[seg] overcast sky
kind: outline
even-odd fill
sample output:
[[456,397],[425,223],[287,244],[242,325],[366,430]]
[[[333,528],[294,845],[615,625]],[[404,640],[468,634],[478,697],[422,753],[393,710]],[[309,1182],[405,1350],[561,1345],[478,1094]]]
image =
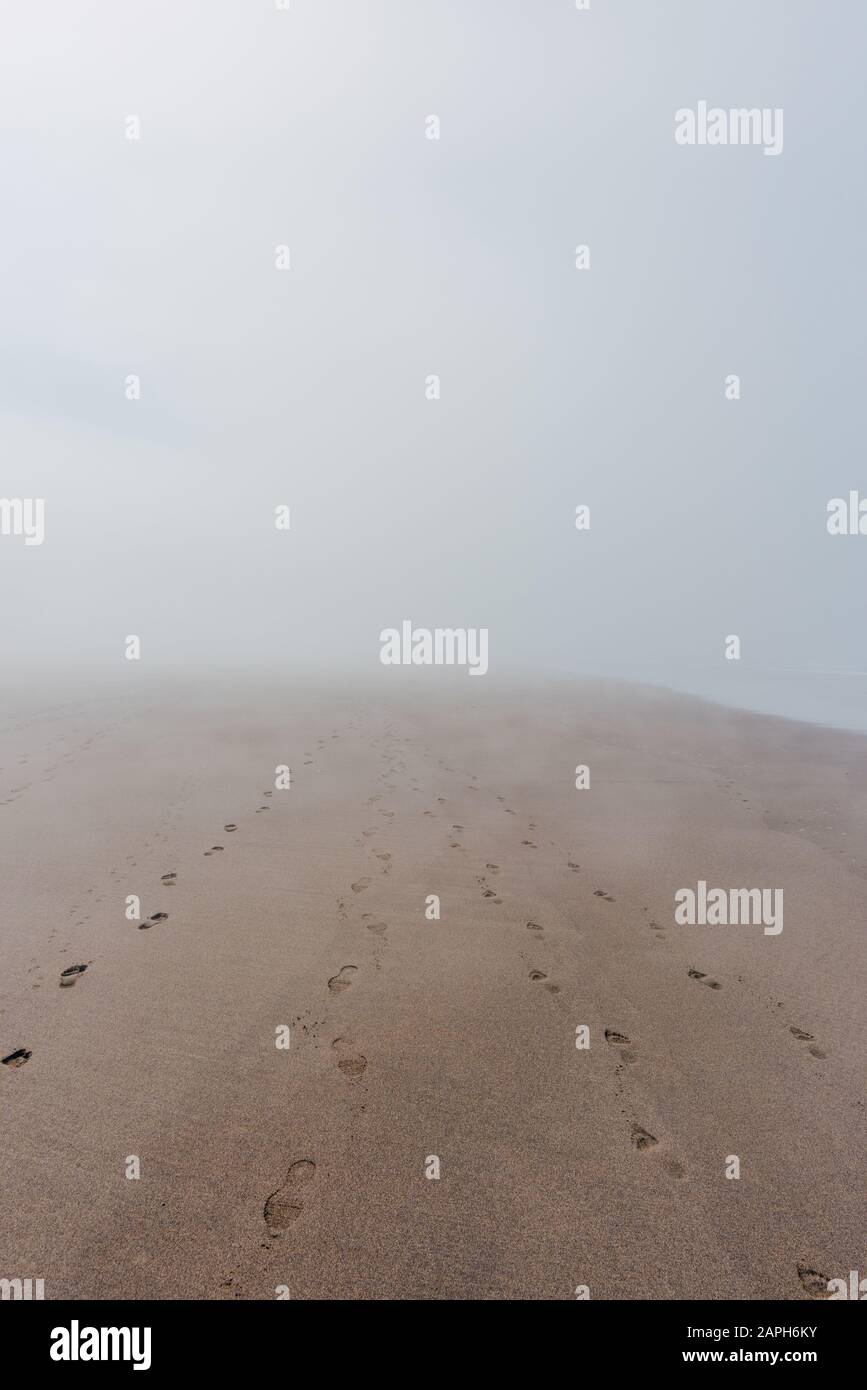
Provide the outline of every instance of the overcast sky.
[[[797,0],[594,0],[584,13],[570,0],[295,0],[285,12],[268,0],[3,0],[0,39],[2,326],[0,421],[3,497],[45,497],[45,543],[0,535],[3,657],[16,673],[53,661],[99,677],[118,668],[127,634],[139,634],[148,670],[379,668],[380,630],[410,618],[416,625],[488,627],[490,673],[626,672],[662,683],[707,685],[726,696],[725,636],[742,637],[741,671],[865,671],[865,537],[829,537],[826,502],[867,484],[864,411],[865,7]],[[709,105],[784,109],[784,150],[676,145],[675,111]],[[590,505],[590,531],[575,531],[575,505]],[[291,530],[275,530],[274,508],[291,506]],[[728,374],[741,376],[741,400],[725,399]],[[425,378],[440,375],[441,400],[425,399]],[[590,246],[590,270],[575,270],[576,245]],[[141,400],[124,398],[128,375],[141,377]],[[275,268],[276,246],[290,247],[290,270]],[[440,118],[440,140],[425,138],[429,115]],[[126,139],[128,116],[140,118],[140,139]]]

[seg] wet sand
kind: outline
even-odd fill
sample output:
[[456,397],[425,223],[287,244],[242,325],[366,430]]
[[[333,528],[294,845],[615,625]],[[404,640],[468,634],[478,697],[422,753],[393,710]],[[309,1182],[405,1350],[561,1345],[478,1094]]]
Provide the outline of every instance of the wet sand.
[[[160,688],[4,709],[0,801],[4,841],[0,1055],[30,1051],[22,1066],[0,1065],[1,1277],[44,1277],[46,1298],[273,1299],[281,1286],[294,1298],[573,1298],[581,1285],[595,1298],[809,1298],[827,1280],[864,1267],[863,1218],[867,837],[867,738],[722,708],[652,690],[596,683],[515,690],[464,676],[462,682],[386,681],[367,688]],[[676,926],[674,894],[697,883],[785,890],[785,930],[771,937],[758,926]],[[590,790],[574,789],[575,765],[590,765]],[[291,788],[274,787],[280,764],[291,766]],[[140,897],[141,921],[125,917],[128,896]],[[440,920],[425,917],[429,895],[440,897]],[[729,1155],[739,1157],[741,1178],[726,1178]],[[575,1048],[579,1026],[589,1027],[590,1048]],[[139,1158],[141,1178],[126,1178],[129,1157]],[[85,963],[71,987],[60,972]]]

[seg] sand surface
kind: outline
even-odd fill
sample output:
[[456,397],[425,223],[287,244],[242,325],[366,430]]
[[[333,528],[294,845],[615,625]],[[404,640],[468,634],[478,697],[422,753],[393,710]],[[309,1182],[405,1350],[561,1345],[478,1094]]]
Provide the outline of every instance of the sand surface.
[[[733,711],[653,691],[590,683],[513,692],[464,676],[458,683],[389,682],[360,694],[333,688],[159,688],[63,701],[49,692],[4,709],[0,790],[3,842],[0,1052],[32,1051],[24,1066],[0,1066],[0,1277],[44,1277],[47,1298],[271,1299],[285,1285],[293,1298],[571,1298],[581,1284],[596,1298],[809,1298],[811,1270],[830,1279],[864,1267],[867,738]],[[721,887],[783,887],[785,930],[769,937],[757,926],[675,926],[674,892],[702,878]],[[142,917],[169,914],[146,929],[124,915],[128,895],[140,896]],[[591,789],[574,789],[576,764],[591,766]],[[291,766],[291,789],[274,789],[277,765]],[[72,987],[60,987],[61,970],[87,963]],[[727,1156],[740,1157],[741,1178],[725,1178]],[[430,894],[441,899],[439,922],[424,915]],[[590,1027],[590,1049],[575,1048],[577,1026]],[[279,1027],[289,1026],[289,1050],[274,1046]],[[140,1159],[141,1178],[125,1177],[130,1155]],[[424,1176],[431,1155],[439,1158],[439,1180]]]

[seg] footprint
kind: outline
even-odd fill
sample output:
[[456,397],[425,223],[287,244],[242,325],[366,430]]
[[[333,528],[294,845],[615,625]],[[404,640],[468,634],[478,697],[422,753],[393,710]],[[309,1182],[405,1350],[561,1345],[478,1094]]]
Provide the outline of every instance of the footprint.
[[526,925],[527,929],[537,933],[543,933],[543,927],[535,922],[528,922]]
[[496,864],[492,863],[487,863],[485,868],[497,874],[500,870],[500,866]]
[[632,1146],[639,1150],[644,1150],[656,1146],[659,1142],[656,1137],[651,1134],[636,1123],[632,1124],[631,1138]]
[[374,851],[375,856],[382,861],[387,862],[391,860],[392,856],[390,853],[382,851]]
[[349,988],[352,982],[351,976],[356,973],[358,968],[353,965],[347,965],[342,967],[338,974],[328,980],[328,987],[331,992],[337,994]]
[[486,898],[493,898],[496,896],[494,891],[488,888],[483,891],[482,897]]
[[531,847],[535,849],[538,847],[531,841],[529,840],[522,840],[521,844],[524,846]]
[[600,897],[609,902],[617,901],[605,891],[607,890],[596,889],[598,890],[594,890],[594,896]]
[[[799,1040],[803,1041],[814,1042],[814,1036],[795,1026],[791,1026],[789,1030],[791,1034]],[[807,1049],[811,1055],[819,1059],[826,1059],[827,1053],[817,1046],[813,1046]]]
[[149,929],[154,923],[166,920],[168,919],[168,914],[164,912],[159,912],[151,915],[151,917],[145,921],[139,924],[139,929]]
[[60,987],[70,987],[75,984],[79,975],[85,972],[88,968],[86,964],[79,964],[66,968],[61,972],[60,983]]
[[269,1196],[264,1205],[263,1215],[270,1234],[275,1234],[285,1229],[301,1215],[303,1206],[300,1195],[301,1190],[312,1182],[315,1174],[315,1163],[310,1160],[300,1160],[290,1165],[284,1185]]
[[580,866],[578,863],[571,861],[567,861],[567,865],[571,870],[576,871],[580,871]]
[[369,877],[364,877],[351,884],[352,892],[359,893],[365,890],[369,885],[371,881]]
[[223,828],[227,832],[234,832],[238,827],[234,824],[225,824]]
[[22,1066],[32,1057],[32,1051],[24,1048],[20,1048],[0,1060],[2,1064],[14,1068]]
[[355,1051],[354,1044],[347,1038],[341,1037],[334,1040],[331,1045],[337,1054],[339,1068],[348,1078],[357,1078],[363,1073],[367,1065],[367,1059]]
[[691,968],[687,970],[689,977],[703,982],[708,987],[715,990],[719,990],[723,987],[715,980],[707,978],[706,974]]
[[626,1064],[634,1063],[637,1059],[637,1054],[631,1050],[631,1041],[628,1036],[613,1029],[605,1029],[604,1034],[606,1040],[611,1046],[620,1047],[620,1053],[621,1061]]
[[537,969],[534,969],[529,971],[529,979],[533,982],[544,982],[544,986],[547,991],[552,993],[556,993],[560,992],[560,986],[552,982],[549,982],[545,973]]
[[166,886],[174,886],[177,876],[175,872],[165,873],[161,878],[161,883]]
[[365,924],[368,930],[378,935],[384,935],[387,930],[387,924],[383,922],[377,922],[375,923],[367,923]]
[[799,1262],[797,1266],[797,1274],[803,1288],[812,1299],[829,1299],[830,1293],[828,1286],[830,1280],[829,1276]]

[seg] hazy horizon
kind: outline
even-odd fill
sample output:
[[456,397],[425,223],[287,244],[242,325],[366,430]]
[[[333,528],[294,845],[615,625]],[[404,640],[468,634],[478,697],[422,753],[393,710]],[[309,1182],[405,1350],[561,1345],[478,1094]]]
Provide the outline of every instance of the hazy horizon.
[[[862,537],[829,537],[826,502],[860,486],[862,317],[851,310],[863,289],[860,88],[859,17],[797,4],[570,5],[349,3],[121,5],[91,4],[6,13],[2,47],[4,342],[0,395],[4,498],[45,498],[45,543],[0,535],[5,592],[1,640],[12,680],[113,679],[129,633],[141,637],[141,671],[198,677],[214,672],[376,676],[382,629],[402,624],[488,629],[491,678],[618,675],[821,722],[865,724]],[[675,111],[704,102],[785,112],[783,149],[683,147],[674,142]],[[740,662],[724,659],[727,635],[741,637]],[[575,530],[576,506],[590,506],[590,530]],[[740,376],[741,399],[725,399],[728,374]],[[290,530],[274,529],[279,505],[291,508]],[[590,269],[576,270],[576,246],[589,246]],[[275,268],[278,246],[290,247],[288,271]],[[440,399],[425,397],[430,375],[440,377]],[[129,377],[139,377],[140,399],[126,399]]]

